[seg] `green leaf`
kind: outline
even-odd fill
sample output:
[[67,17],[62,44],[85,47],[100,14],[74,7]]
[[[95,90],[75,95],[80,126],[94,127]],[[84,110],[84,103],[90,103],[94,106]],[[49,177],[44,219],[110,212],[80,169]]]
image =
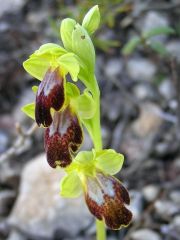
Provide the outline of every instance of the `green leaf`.
[[137,37],[133,37],[128,43],[126,43],[122,50],[123,55],[130,55],[140,43],[141,42],[140,38],[136,36]]
[[75,24],[76,26],[76,21],[70,18],[68,18],[64,19],[61,23],[60,32],[61,38],[65,48],[70,51],[72,51],[72,34]]
[[34,120],[35,120],[35,103],[32,103],[28,104],[22,107],[21,110],[28,116]]
[[88,91],[89,90],[85,90],[83,94],[82,94],[78,97],[76,103],[77,101],[77,108],[78,114],[81,120],[82,119],[88,119],[93,117],[96,111],[96,104],[92,96]]
[[153,50],[162,56],[166,55],[168,53],[164,45],[160,42],[153,41],[149,43],[149,45],[151,48]]
[[83,27],[78,24],[76,24],[72,34],[72,45],[73,51],[85,64],[89,72],[94,72],[95,62],[95,52],[93,44],[87,32]]
[[78,74],[80,69],[79,64],[75,56],[76,55],[72,53],[68,53],[66,54],[65,54],[59,58],[58,57],[57,61],[59,64],[61,68],[62,66],[64,70],[65,68],[65,74],[67,74],[69,72],[71,76],[73,81],[77,81],[78,79]]
[[36,94],[38,90],[38,86],[33,86],[32,89],[32,91]]
[[90,34],[94,33],[97,29],[100,23],[100,14],[99,10],[98,5],[97,5],[93,7],[88,11],[83,20],[82,25],[88,32]]
[[123,164],[124,158],[124,156],[123,155],[116,152],[112,149],[107,149],[97,152],[96,153],[96,158],[95,156],[96,162],[96,167],[104,172],[108,174],[113,175],[117,173],[121,170]]
[[75,198],[79,196],[82,192],[82,185],[79,177],[75,171],[74,171],[63,177],[63,178],[60,183],[60,194],[62,197],[71,198]]
[[47,55],[48,56],[44,56],[34,57],[36,56],[31,57],[27,60],[23,62],[23,66],[26,71],[31,75],[36,78],[36,79],[41,80],[44,78],[45,74],[50,66],[51,57]]
[[142,34],[142,36],[145,40],[146,39],[159,35],[165,35],[174,34],[175,32],[175,30],[173,28],[169,27],[165,26],[167,27],[157,27],[152,29],[148,31],[144,31]]

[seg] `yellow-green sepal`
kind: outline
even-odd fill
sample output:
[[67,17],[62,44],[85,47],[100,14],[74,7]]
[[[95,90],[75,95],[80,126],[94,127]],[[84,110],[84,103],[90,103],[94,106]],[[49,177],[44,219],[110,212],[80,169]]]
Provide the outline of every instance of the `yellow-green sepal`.
[[35,103],[32,103],[28,104],[22,107],[21,110],[28,116],[34,120],[35,120]]
[[41,56],[47,54],[54,56],[60,56],[67,53],[67,52],[64,48],[57,44],[51,43],[48,43],[41,45],[39,49],[34,52],[35,53],[30,56],[36,55],[37,56]]
[[41,81],[44,78],[45,74],[49,68],[50,66],[54,67],[58,66],[57,65],[56,59],[61,56],[67,53],[67,51],[59,45],[51,43],[48,43],[43,45],[30,56],[27,60],[23,62],[23,66],[26,71],[31,75]]
[[64,46],[68,51],[72,51],[72,34],[75,24],[76,26],[76,22],[75,20],[70,18],[67,18],[65,19],[61,22],[60,31],[61,38]]
[[115,150],[111,149],[106,149],[96,152],[95,161],[96,167],[106,174],[113,175],[117,173],[121,170],[124,160],[124,156],[121,154],[116,152]]
[[60,183],[60,194],[62,197],[69,198],[75,198],[81,195],[82,191],[82,185],[79,176],[78,176],[76,171],[73,171],[69,173],[64,177],[63,177]]
[[23,62],[23,66],[26,71],[32,76],[41,81],[45,75],[45,74],[50,66],[51,57],[50,55],[47,55],[43,56],[33,56],[28,59],[27,60]]
[[78,74],[80,69],[79,64],[76,58],[74,53],[69,53],[65,54],[58,58],[57,61],[61,69],[62,67],[64,71],[65,76],[68,72],[71,76],[73,81],[77,81],[78,79]]
[[90,34],[94,33],[97,29],[100,23],[100,14],[99,10],[98,5],[96,5],[90,9],[85,16],[83,20],[82,25],[88,32]]
[[90,37],[85,28],[78,24],[76,24],[73,31],[72,36],[72,47],[73,51],[85,64],[89,72],[94,72],[95,60],[95,52],[93,44]]

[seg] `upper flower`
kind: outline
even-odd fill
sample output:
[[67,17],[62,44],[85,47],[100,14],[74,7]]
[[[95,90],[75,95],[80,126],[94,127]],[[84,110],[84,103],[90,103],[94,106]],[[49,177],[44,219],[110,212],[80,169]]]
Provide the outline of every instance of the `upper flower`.
[[123,155],[117,153],[113,150],[109,149],[110,150],[104,150],[97,152],[80,152],[76,157],[72,164],[67,168],[67,175],[62,179],[61,184],[61,195],[65,197],[75,197],[79,196],[83,189],[85,198],[88,207],[90,211],[94,216],[100,220],[104,220],[107,226],[112,229],[118,229],[129,224],[132,218],[132,213],[127,209],[125,205],[130,203],[129,195],[126,189],[119,180],[112,176],[118,172],[121,168],[123,163]]
[[64,79],[60,72],[60,68],[58,67],[55,69],[49,68],[45,75],[43,80],[40,84],[36,95],[36,100],[35,115],[36,121],[39,126],[42,124],[45,127],[49,127],[52,122],[52,117],[50,111],[52,107],[55,111],[59,111],[63,105],[65,101],[64,84]]

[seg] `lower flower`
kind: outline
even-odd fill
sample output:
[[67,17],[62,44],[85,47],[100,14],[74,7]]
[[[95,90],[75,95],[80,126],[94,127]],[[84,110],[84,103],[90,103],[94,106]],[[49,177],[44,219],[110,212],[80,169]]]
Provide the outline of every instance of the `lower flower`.
[[105,175],[101,172],[97,172],[96,176],[95,178],[87,177],[86,182],[87,186],[85,192],[85,197],[87,205],[90,211],[96,218],[100,220],[104,220],[107,226],[112,229],[118,229],[129,224],[132,218],[132,214],[125,206],[125,204],[129,204],[130,200],[129,195],[125,187],[114,177]]
[[[103,150],[99,152],[83,152],[79,153],[72,163],[67,169],[68,175],[63,178],[61,182],[61,195],[65,197],[75,197],[79,196],[84,191],[85,200],[90,211],[96,218],[100,220],[104,220],[105,224],[110,228],[115,230],[128,225],[132,218],[132,214],[125,205],[130,205],[130,200],[128,192],[118,179],[110,175],[113,175],[120,170],[123,160],[123,156],[117,153],[113,150],[109,149],[110,150]],[[113,156],[113,159],[108,158]]]

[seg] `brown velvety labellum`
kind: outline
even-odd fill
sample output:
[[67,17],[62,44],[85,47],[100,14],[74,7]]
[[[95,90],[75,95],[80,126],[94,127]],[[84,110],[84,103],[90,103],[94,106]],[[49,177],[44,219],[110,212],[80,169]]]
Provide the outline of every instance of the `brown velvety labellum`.
[[50,67],[46,73],[43,80],[42,81],[39,86],[36,97],[36,101],[35,114],[36,121],[39,126],[42,124],[45,128],[51,125],[52,121],[51,113],[50,112],[50,108],[52,108],[58,111],[61,109],[65,100],[64,89],[64,80],[62,76],[60,74],[59,68],[54,69],[53,71]]
[[100,220],[104,220],[108,227],[115,230],[120,228],[129,224],[132,218],[132,214],[125,206],[125,204],[129,204],[130,202],[128,191],[126,189],[116,178],[98,173],[96,178],[89,178],[87,181],[87,191],[85,196],[88,207],[90,211],[94,216]]
[[54,168],[58,166],[65,167],[70,164],[72,160],[72,156],[71,156],[73,152],[77,151],[77,150],[82,142],[83,138],[83,135],[82,130],[77,117],[74,113],[71,112],[69,107],[68,107],[62,112],[55,112],[53,119],[53,121],[49,128],[48,127],[45,131],[45,142],[44,140],[45,145],[45,149],[47,156],[47,160],[50,166]]

